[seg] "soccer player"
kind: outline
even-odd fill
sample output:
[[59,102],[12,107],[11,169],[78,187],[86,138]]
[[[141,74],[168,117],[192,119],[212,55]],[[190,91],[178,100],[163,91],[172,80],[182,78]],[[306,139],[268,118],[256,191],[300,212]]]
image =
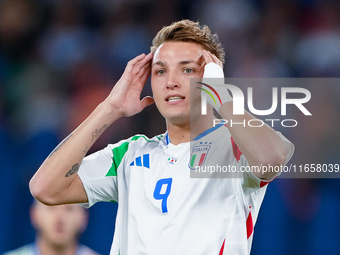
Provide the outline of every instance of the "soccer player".
[[75,204],[52,206],[47,206],[35,200],[31,207],[30,214],[31,222],[37,233],[35,242],[24,246],[12,251],[7,252],[3,255],[100,255],[86,246],[78,244],[78,238],[85,229],[87,225],[88,215],[84,208]]
[[[182,20],[160,30],[155,37],[149,55],[142,54],[129,61],[123,74],[109,95],[79,127],[72,133],[52,152],[41,166],[30,182],[31,193],[40,201],[46,204],[83,203],[88,207],[99,201],[115,201],[119,203],[116,221],[114,238],[110,254],[172,254],[249,254],[252,240],[253,229],[266,189],[266,185],[279,174],[274,171],[260,172],[256,171],[243,173],[241,178],[190,178],[190,172],[197,166],[217,164],[221,166],[234,166],[239,169],[243,166],[279,166],[285,164],[292,156],[293,146],[288,140],[268,126],[254,128],[247,126],[228,126],[221,124],[213,127],[213,107],[208,104],[207,113],[204,117],[195,108],[191,108],[190,100],[195,107],[201,103],[201,90],[190,94],[190,80],[213,77],[222,78],[223,74],[224,51],[216,35],[211,33],[209,28],[188,20]],[[149,138],[143,135],[137,135],[112,145],[84,158],[87,151],[102,133],[119,118],[136,114],[154,102],[166,121],[167,130],[164,134]],[[208,100],[225,120],[231,119],[235,122],[247,121],[255,117],[248,114],[234,116],[232,112],[233,102],[229,94],[219,92],[221,96],[220,104],[215,104]],[[141,92],[150,74],[153,97],[140,98]],[[199,155],[202,160],[196,160],[190,146],[190,134],[195,148],[206,152]],[[213,84],[200,85],[215,89]],[[195,131],[189,128],[195,121]]]

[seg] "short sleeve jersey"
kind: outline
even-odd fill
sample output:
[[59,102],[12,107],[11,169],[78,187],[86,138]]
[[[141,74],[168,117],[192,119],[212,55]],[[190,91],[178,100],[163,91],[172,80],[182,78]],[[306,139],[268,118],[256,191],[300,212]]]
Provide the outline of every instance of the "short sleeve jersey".
[[[190,178],[190,171],[194,171],[192,167],[194,154],[189,143],[174,145],[169,141],[169,137],[167,133],[149,139],[142,135],[137,135],[113,145],[109,145],[104,149],[88,156],[84,159],[78,173],[88,197],[88,202],[85,206],[89,207],[100,201],[113,201],[118,202],[118,208],[115,227],[115,232],[110,255],[146,254],[151,255],[167,254],[171,255],[182,254],[217,254],[244,255],[250,253],[254,225],[266,190],[266,185],[270,180],[263,181],[250,172],[245,173],[242,178]],[[244,156],[233,141],[228,129],[221,124],[201,134],[194,142],[209,149],[199,155],[201,159],[196,162],[201,165],[215,164],[240,167],[248,164]],[[287,147],[288,154],[286,163],[293,154],[294,147],[287,139],[280,134]]]

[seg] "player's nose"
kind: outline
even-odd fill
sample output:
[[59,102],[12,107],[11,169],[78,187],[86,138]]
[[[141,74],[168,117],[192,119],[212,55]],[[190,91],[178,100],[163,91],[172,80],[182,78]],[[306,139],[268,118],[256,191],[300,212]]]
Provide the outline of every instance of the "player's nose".
[[173,89],[177,87],[179,87],[179,85],[178,76],[173,72],[169,72],[168,74],[167,81],[166,85],[167,89]]

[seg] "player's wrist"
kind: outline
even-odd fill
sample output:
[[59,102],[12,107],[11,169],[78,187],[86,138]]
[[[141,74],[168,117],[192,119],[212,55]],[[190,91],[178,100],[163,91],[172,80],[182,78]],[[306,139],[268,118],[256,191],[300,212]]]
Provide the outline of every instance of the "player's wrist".
[[105,100],[101,103],[99,104],[95,110],[99,116],[101,116],[105,119],[112,123],[113,122],[118,119],[124,116],[124,112],[111,104]]
[[204,68],[204,70],[203,79],[210,78],[224,78],[224,73],[222,67],[217,64],[213,62],[209,62],[211,63],[206,64]]
[[202,81],[203,85],[207,91],[202,90],[202,94],[207,92],[208,91],[212,96],[208,97],[208,103],[213,106],[218,113],[220,109],[223,104],[230,102],[233,100],[229,93],[227,89],[222,86],[220,86],[224,84],[224,73],[222,67],[217,64],[213,62],[209,62],[211,63],[206,64],[204,68],[204,73]]

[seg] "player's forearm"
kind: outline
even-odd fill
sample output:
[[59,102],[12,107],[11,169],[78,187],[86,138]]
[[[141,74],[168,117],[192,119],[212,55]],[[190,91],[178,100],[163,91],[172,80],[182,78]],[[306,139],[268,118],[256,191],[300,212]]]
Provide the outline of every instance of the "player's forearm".
[[[227,125],[234,140],[246,158],[249,164],[253,166],[268,165],[274,166],[283,164],[287,154],[287,150],[285,144],[275,131],[270,127],[266,125],[259,127],[252,127],[248,125],[248,121],[256,118],[245,111],[245,115],[233,115],[232,110],[232,101],[222,106],[219,112],[222,117],[228,121]],[[267,178],[274,174],[269,172],[265,174],[258,173],[254,173],[262,178]]]
[[[85,155],[89,149],[110,124],[120,117],[119,112],[114,110],[104,103],[101,103],[94,111],[82,124],[56,147],[47,158],[32,178],[30,182],[30,188],[32,195],[42,202],[48,204],[56,204],[69,202],[62,196],[67,192],[77,192],[77,190],[72,188],[72,184],[77,176],[77,172],[82,161]],[[77,197],[77,193],[73,195],[67,194],[68,197],[74,197],[76,201],[77,199],[83,200],[82,196]]]

